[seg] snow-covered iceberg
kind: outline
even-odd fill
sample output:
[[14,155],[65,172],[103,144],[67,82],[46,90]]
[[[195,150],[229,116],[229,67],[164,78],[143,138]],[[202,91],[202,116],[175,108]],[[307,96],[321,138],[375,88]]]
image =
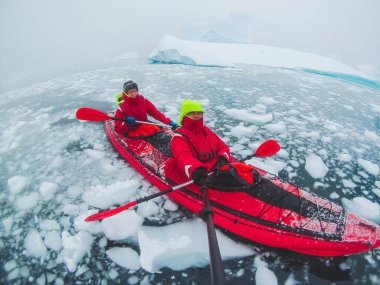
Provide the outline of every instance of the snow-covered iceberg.
[[170,35],[165,35],[157,46],[149,56],[149,60],[153,62],[170,63],[178,63],[208,66],[233,66],[237,64],[253,64],[276,67],[291,68],[302,68],[327,71],[337,73],[350,74],[365,77],[364,73],[340,62],[336,60],[313,54],[289,49],[253,44],[221,43],[203,42],[183,40]]

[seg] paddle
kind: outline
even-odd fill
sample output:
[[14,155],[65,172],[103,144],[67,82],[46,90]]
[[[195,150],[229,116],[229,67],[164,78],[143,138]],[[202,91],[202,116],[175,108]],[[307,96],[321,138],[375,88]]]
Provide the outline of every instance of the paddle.
[[207,227],[208,240],[210,261],[211,279],[211,284],[221,285],[225,284],[224,269],[218,243],[216,234],[215,225],[213,221],[214,211],[210,205],[208,194],[208,187],[205,185],[199,188],[203,195],[204,206],[202,210],[201,210],[199,214],[206,223]]
[[[91,215],[84,220],[88,222],[95,221],[110,217],[115,215],[136,205],[141,203],[155,198],[176,190],[193,183],[193,179],[184,183],[168,189],[136,200],[119,207],[101,212]],[[255,156],[262,157],[266,157],[271,156],[278,152],[280,148],[279,144],[273,140],[269,140],[261,144],[254,154],[250,155],[240,161],[244,161],[251,158]],[[209,175],[213,173],[209,173]]]
[[250,159],[254,157],[267,157],[272,156],[278,152],[281,148],[279,144],[274,140],[268,140],[266,141],[260,145],[254,154],[249,155],[241,160],[241,162],[243,162]]
[[184,187],[194,182],[191,180],[184,183],[160,192],[144,197],[128,203],[122,206],[112,209],[101,212],[88,216],[85,220],[87,222],[95,221],[110,217],[115,215],[136,205],[155,198],[161,196],[162,196],[172,191],[174,191],[182,187]]
[[[101,121],[114,120],[125,121],[125,119],[120,118],[112,117],[102,111],[90,108],[79,108],[76,113],[76,118],[80,120],[95,121]],[[156,123],[144,121],[140,121],[136,120],[135,122],[141,124],[149,124],[154,125],[171,128],[170,126],[163,124]]]

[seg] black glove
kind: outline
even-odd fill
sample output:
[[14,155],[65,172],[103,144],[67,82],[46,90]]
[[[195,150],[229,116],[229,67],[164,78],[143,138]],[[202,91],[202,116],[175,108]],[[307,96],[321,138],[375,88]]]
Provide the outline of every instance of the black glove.
[[207,182],[207,177],[208,177],[207,173],[207,169],[203,167],[199,167],[195,169],[192,174],[192,178],[195,184],[201,186],[205,185]]
[[223,156],[219,156],[217,161],[214,165],[214,169],[216,169],[228,163],[228,160]]

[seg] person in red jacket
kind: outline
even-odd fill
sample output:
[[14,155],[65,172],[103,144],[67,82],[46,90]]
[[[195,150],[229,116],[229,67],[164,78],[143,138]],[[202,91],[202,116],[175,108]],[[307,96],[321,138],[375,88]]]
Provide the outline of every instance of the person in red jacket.
[[173,138],[171,142],[171,148],[177,170],[185,174],[188,179],[193,179],[195,184],[200,185],[205,185],[208,176],[207,173],[218,167],[235,160],[231,159],[229,147],[210,129],[204,125],[203,118],[203,109],[199,101],[184,100],[181,110],[179,122],[182,126],[176,130],[177,134]]
[[136,121],[148,121],[148,115],[161,122],[169,125],[175,130],[179,125],[167,117],[161,112],[147,99],[138,93],[138,87],[136,83],[132,81],[128,81],[124,83],[122,96],[123,100],[116,112],[114,117],[123,119],[124,121],[115,120],[115,131],[129,136],[148,136],[156,133],[160,131],[159,126],[148,124],[137,124]]

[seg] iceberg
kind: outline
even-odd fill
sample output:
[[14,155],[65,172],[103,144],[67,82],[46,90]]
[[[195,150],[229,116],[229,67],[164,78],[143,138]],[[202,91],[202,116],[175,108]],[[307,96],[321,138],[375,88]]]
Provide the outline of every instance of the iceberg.
[[275,67],[295,69],[300,69],[319,70],[334,73],[348,74],[362,77],[366,77],[366,74],[347,65],[336,60],[313,54],[290,49],[254,44],[222,43],[193,41],[180,39],[170,35],[165,35],[147,59],[154,63],[177,63],[194,65],[209,66],[231,67],[241,64],[252,64]]

